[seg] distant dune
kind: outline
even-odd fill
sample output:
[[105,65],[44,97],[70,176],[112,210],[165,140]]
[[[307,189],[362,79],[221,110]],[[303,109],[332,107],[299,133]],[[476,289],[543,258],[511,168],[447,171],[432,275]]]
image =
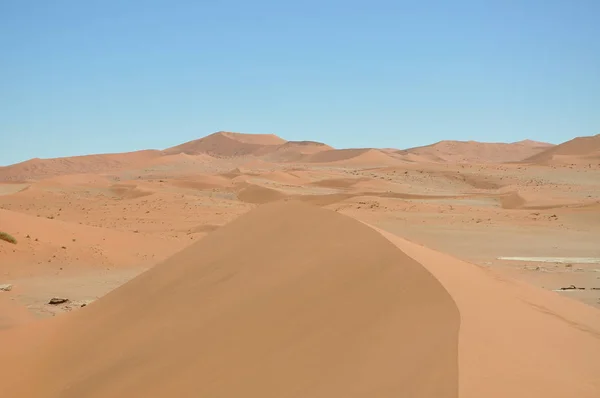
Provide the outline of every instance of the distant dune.
[[251,184],[241,189],[237,196],[239,200],[247,203],[258,204],[262,204],[271,202],[279,200],[284,198],[287,196],[285,194],[279,191],[272,189],[256,185]]
[[406,149],[396,152],[400,155],[407,156],[407,160],[419,160],[409,158],[416,155],[421,159],[436,162],[461,163],[498,163],[519,161],[543,151],[553,146],[553,144],[539,142],[528,140],[512,143],[487,143],[472,141],[441,141],[431,145]]
[[[560,148],[552,151],[552,144],[527,140],[514,143],[484,143],[472,141],[442,141],[431,145],[402,150],[369,148],[355,149],[335,149],[324,143],[312,141],[287,141],[273,134],[247,134],[222,131],[163,150],[151,150],[114,154],[101,154],[49,159],[33,159],[20,163],[0,168],[0,182],[23,182],[74,174],[133,172],[151,171],[162,173],[168,169],[170,174],[187,174],[197,172],[221,172],[232,165],[222,163],[237,158],[248,158],[247,163],[264,161],[268,164],[281,163],[323,163],[356,167],[387,166],[402,165],[408,163],[488,163],[517,162],[525,159],[530,162],[543,162],[552,157],[578,156],[584,162],[600,159],[600,149],[586,141],[583,149],[573,152],[571,144],[561,144]],[[573,161],[565,158],[565,162]]]
[[[16,243],[0,241],[0,285],[0,313],[0,389],[2,396],[20,398],[243,397],[338,398],[405,397],[500,398],[513,397],[598,398],[600,389],[600,281],[596,262],[600,232],[600,136],[579,138],[558,146],[530,141],[506,144],[448,141],[413,149],[336,149],[317,141],[285,141],[277,136],[222,132],[166,150],[34,160],[0,169],[0,210],[0,230],[14,236]],[[536,258],[562,258],[565,264],[536,262]],[[540,161],[522,164],[526,152]],[[51,297],[67,298],[67,303],[52,305]],[[519,257],[527,261],[505,261],[505,257]]]
[[523,163],[535,163],[539,164],[548,163],[553,161],[564,162],[572,162],[576,163],[580,160],[587,161],[595,161],[600,160],[600,133],[599,135],[584,137],[578,137],[553,147],[549,148],[542,152],[524,159]]
[[320,142],[312,141],[288,141],[280,147],[283,150],[297,150],[303,153],[309,153],[318,152],[324,150],[330,150],[334,148],[326,144]]
[[287,141],[273,134],[249,134],[245,133],[225,132],[221,132],[221,134],[231,139],[241,142],[249,144],[266,146],[269,145],[281,145],[286,143]]
[[377,149],[366,148],[364,149],[338,149],[323,151],[307,156],[302,159],[302,162],[311,163],[341,163],[354,166],[373,165],[394,165],[402,163],[402,161],[392,157],[382,151]]
[[28,358],[18,358],[28,371],[10,373],[11,363],[0,364],[7,379],[2,391],[12,398],[129,397],[348,397],[407,397],[456,398],[458,394],[458,346],[459,312],[451,297],[431,274],[372,229],[351,218],[308,205],[278,202],[260,207],[225,226],[95,302],[52,325],[54,329],[44,334],[45,343]]
[[197,175],[189,178],[185,178],[171,179],[167,182],[170,184],[177,187],[196,190],[200,190],[230,187],[232,182],[226,178],[221,176],[205,175]]
[[137,167],[147,163],[161,156],[161,152],[156,150],[145,150],[143,151],[113,154],[101,154],[48,159],[34,159],[8,166],[0,167],[0,181],[24,181],[32,179],[38,179],[70,174],[80,174],[106,172],[114,171],[132,167]]
[[257,156],[261,156],[265,159],[271,161],[287,162],[300,161],[304,156],[324,151],[332,150],[332,147],[323,143],[311,141],[289,141],[284,144],[274,147],[273,146],[265,147],[254,153]]
[[277,146],[287,143],[283,139],[274,135],[266,134],[245,134],[225,132],[218,132],[203,138],[185,143],[165,150],[165,153],[172,154],[184,153],[190,155],[207,154],[213,156],[228,157],[250,155],[260,150],[266,146]]

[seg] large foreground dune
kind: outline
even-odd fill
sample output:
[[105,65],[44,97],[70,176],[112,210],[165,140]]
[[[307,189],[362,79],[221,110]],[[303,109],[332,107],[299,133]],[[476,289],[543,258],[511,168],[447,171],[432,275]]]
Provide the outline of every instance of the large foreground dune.
[[31,357],[2,363],[2,374],[15,370],[10,387],[2,386],[9,397],[63,398],[74,397],[363,397],[458,397],[457,347],[460,315],[450,295],[428,271],[375,231],[357,221],[328,210],[291,202],[279,202],[257,208],[83,309],[46,326],[46,339]]

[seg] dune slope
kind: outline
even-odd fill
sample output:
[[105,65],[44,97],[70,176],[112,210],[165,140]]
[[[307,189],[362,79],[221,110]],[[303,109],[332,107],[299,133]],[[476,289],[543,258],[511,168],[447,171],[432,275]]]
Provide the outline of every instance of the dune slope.
[[264,134],[247,134],[224,132],[218,132],[196,140],[190,141],[185,143],[165,150],[164,152],[168,154],[177,154],[182,153],[190,155],[206,154],[219,157],[243,156],[252,154],[267,147],[276,147],[287,142],[281,138],[274,135]]
[[30,361],[26,372],[17,370],[13,385],[3,389],[11,397],[208,397],[303,397],[320,398],[343,397],[457,397],[457,350],[459,313],[451,297],[431,274],[375,231],[357,221],[331,211],[292,202],[278,202],[258,207],[78,312],[67,315],[55,325],[54,333]]
[[518,161],[539,153],[547,149],[552,147],[552,144],[527,140],[511,143],[488,143],[472,141],[441,141],[437,143],[425,146],[412,148],[400,151],[397,153],[404,156],[417,155],[424,159],[432,160],[437,162],[460,163],[497,163]]
[[600,133],[599,135],[584,137],[578,137],[571,140],[550,148],[542,152],[523,160],[524,163],[532,163],[543,164],[552,161],[557,156],[585,157],[587,155],[593,155],[600,151]]
[[117,171],[133,167],[144,165],[162,156],[161,151],[151,150],[144,150],[140,151],[124,153],[90,155],[45,159],[34,159],[0,168],[0,181],[23,181],[33,179],[40,179],[72,174],[101,173]]
[[461,316],[461,325],[459,351],[460,386],[460,398],[478,398],[533,397],[556,398],[568,396],[595,398],[600,396],[600,312],[596,309],[579,302],[516,280],[505,278],[491,270],[461,261],[451,256],[428,249],[386,232],[379,231],[404,252],[424,265],[443,285],[450,293],[458,306]]
[[255,152],[254,155],[259,156],[263,156],[266,160],[273,161],[279,161],[283,162],[298,161],[302,159],[307,155],[309,155],[324,151],[333,150],[332,147],[323,143],[311,141],[289,141],[281,145],[275,146],[266,146]]
[[303,162],[310,163],[327,163],[334,164],[334,163],[354,166],[365,165],[394,165],[402,162],[393,158],[380,150],[366,148],[368,149],[335,149],[322,151],[309,155],[302,159]]

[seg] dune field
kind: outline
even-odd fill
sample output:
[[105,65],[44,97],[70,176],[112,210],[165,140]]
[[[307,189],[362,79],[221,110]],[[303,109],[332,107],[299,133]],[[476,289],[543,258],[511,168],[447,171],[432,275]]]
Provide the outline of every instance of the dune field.
[[337,149],[315,141],[288,141],[275,135],[220,132],[170,148],[117,154],[98,154],[56,159],[36,159],[0,168],[0,253],[0,302],[1,392],[8,397],[328,397],[599,397],[600,387],[600,136],[580,137],[558,145],[539,142],[492,143],[445,141],[422,147]]

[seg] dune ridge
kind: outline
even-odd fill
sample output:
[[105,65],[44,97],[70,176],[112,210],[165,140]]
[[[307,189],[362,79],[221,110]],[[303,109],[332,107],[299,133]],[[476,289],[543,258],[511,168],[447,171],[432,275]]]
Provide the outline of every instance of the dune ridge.
[[34,159],[8,166],[0,167],[0,181],[24,181],[32,179],[39,179],[70,174],[83,174],[105,172],[120,170],[124,168],[140,166],[157,158],[162,155],[161,151],[153,150],[143,150],[134,152],[107,154],[88,155],[69,157],[46,159]]
[[380,150],[369,148],[364,148],[362,149],[337,149],[321,151],[307,156],[302,159],[301,162],[309,163],[340,164],[355,166],[386,165],[390,166],[393,165],[402,164],[401,160],[392,157]]
[[577,137],[571,140],[550,148],[549,148],[542,152],[525,159],[521,162],[526,163],[542,164],[552,162],[555,158],[566,157],[567,163],[570,158],[584,158],[589,157],[596,160],[600,158],[600,133],[594,136],[582,137]]
[[373,230],[357,221],[328,210],[292,202],[279,202],[261,206],[237,219],[78,312],[56,322],[41,348],[32,357],[19,360],[29,371],[12,368],[11,384],[2,388],[12,397],[64,398],[149,396],[278,397],[458,397],[457,349],[459,313],[450,295],[429,272]]
[[277,146],[287,143],[283,138],[268,134],[246,134],[226,132],[217,132],[202,138],[184,143],[164,150],[165,154],[178,154],[183,153],[189,155],[207,154],[211,156],[222,157],[243,156],[250,155],[262,149],[266,146]]
[[459,380],[460,397],[467,398],[543,397],[552,398],[571,396],[595,398],[600,390],[600,317],[598,310],[576,301],[516,280],[503,277],[491,270],[476,266],[416,244],[382,230],[373,227],[409,256],[425,266],[449,292],[456,302],[461,314],[461,325],[459,351]]
[[[124,153],[91,155],[46,159],[33,159],[13,165],[0,167],[0,182],[9,182],[35,180],[74,174],[111,173],[144,168],[186,166],[192,168],[235,158],[252,158],[269,162],[296,163],[318,163],[359,167],[372,166],[388,166],[422,162],[429,163],[497,163],[521,161],[548,149],[554,144],[525,140],[513,143],[486,143],[471,141],[443,141],[430,145],[401,150],[368,148],[350,149],[336,149],[322,142],[310,141],[288,141],[273,134],[250,134],[220,131],[204,137],[162,150],[146,150]],[[595,161],[600,155],[600,149],[596,147],[596,152],[590,151],[584,161]],[[556,155],[562,154],[559,149]]]
[[519,161],[548,149],[552,144],[527,140],[511,143],[488,143],[472,141],[441,141],[434,144],[402,150],[397,152],[399,155],[408,156],[415,156],[435,162],[464,163],[499,163],[515,161]]
[[255,156],[259,156],[269,161],[291,162],[300,161],[306,156],[324,151],[333,150],[334,148],[324,143],[312,141],[289,141],[285,143],[277,146],[266,146],[258,150],[254,154]]

